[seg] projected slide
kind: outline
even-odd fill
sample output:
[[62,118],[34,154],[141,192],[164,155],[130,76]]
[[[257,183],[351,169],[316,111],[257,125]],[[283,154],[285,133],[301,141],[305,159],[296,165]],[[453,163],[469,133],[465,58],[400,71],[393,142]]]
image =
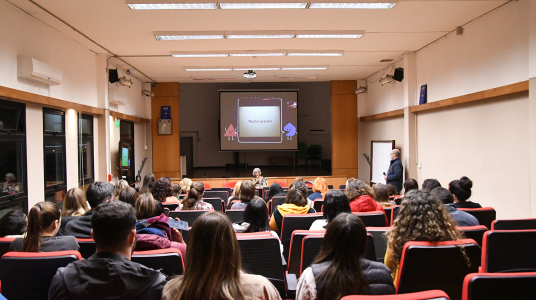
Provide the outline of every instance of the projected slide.
[[297,150],[297,92],[220,92],[220,130],[221,150]]

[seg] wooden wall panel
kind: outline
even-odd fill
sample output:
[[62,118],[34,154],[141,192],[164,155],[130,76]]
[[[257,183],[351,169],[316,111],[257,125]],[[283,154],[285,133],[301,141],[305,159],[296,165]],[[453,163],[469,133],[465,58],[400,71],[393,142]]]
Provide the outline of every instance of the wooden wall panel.
[[[160,83],[153,90],[155,95],[152,99],[151,107],[152,115],[151,123],[153,143],[153,172],[156,178],[167,176],[171,178],[180,178],[180,149],[179,126],[179,98],[178,94],[179,88],[179,83]],[[158,135],[158,119],[160,119],[161,106],[171,106],[172,135]]]
[[357,97],[354,91],[357,85],[356,81],[332,81],[331,99],[332,117],[332,175],[345,175],[349,177],[357,177],[358,161],[358,132],[357,101]]

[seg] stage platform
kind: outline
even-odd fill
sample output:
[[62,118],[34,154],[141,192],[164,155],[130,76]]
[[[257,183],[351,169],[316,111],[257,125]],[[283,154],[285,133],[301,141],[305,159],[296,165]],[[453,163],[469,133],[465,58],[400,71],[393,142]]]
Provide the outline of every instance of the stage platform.
[[[209,183],[211,187],[223,187],[224,182],[228,182],[235,183],[238,181],[250,180],[253,177],[236,177],[232,178],[190,178],[194,181],[199,181],[205,183]],[[287,187],[294,182],[296,177],[301,177],[305,181],[309,181],[313,182],[318,176],[293,176],[289,177],[266,177],[268,182],[268,186],[275,182],[286,182]],[[328,185],[333,185],[334,188],[338,188],[340,184],[341,185],[346,185],[347,176],[319,176],[324,178]],[[172,178],[172,183],[178,183],[182,180],[178,178]]]

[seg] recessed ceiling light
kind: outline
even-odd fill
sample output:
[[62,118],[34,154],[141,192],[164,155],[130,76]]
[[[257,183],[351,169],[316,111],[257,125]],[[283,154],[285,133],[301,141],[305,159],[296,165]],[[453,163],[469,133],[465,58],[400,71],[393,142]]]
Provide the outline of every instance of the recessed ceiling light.
[[278,67],[234,67],[233,70],[236,71],[246,71],[250,70],[261,71],[270,71],[279,70],[282,68]]
[[286,51],[241,51],[239,52],[231,52],[230,51],[229,56],[243,57],[244,56],[248,57],[257,56],[284,56],[286,55]]
[[232,71],[232,68],[230,67],[184,67],[184,70],[187,71]]
[[340,2],[332,2],[330,3],[311,3],[309,7],[311,9],[390,9],[394,7],[397,3],[396,2],[386,3],[364,2],[346,2],[348,3]]
[[[159,4],[157,3],[149,3],[143,4],[126,4],[133,10],[167,10],[190,9],[217,9],[217,3],[163,3]],[[146,2],[151,2],[150,0]],[[166,1],[169,2],[171,1]]]
[[256,3],[219,3],[220,9],[302,9],[306,8],[308,4],[307,2],[299,3],[292,3],[288,2],[288,3],[283,2],[275,3],[269,3],[260,2]]
[[328,66],[289,66],[285,67],[281,67],[281,70],[324,70],[328,69]]
[[287,56],[342,56],[344,53],[344,51],[309,51],[291,50],[293,51],[288,51]]
[[224,32],[154,32],[153,34],[158,41],[186,40],[193,40],[214,39],[224,39]]
[[171,52],[171,57],[186,58],[207,57],[228,57],[229,55],[228,53],[216,52],[212,52],[206,51],[208,52]]

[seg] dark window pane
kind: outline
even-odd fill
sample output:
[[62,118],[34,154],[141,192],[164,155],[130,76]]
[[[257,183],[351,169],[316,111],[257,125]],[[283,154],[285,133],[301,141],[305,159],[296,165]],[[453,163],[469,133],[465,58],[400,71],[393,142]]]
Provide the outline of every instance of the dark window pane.
[[79,144],[79,154],[80,162],[79,160],[80,174],[80,179],[88,180],[93,178],[93,141],[87,141],[83,140],[81,144]]
[[93,133],[93,116],[86,115],[82,115],[82,116],[80,119],[80,123],[79,127],[80,131],[80,135],[92,135]]
[[24,212],[24,209],[22,203],[20,203],[16,202],[18,203],[13,203],[6,206],[4,206],[0,207],[0,217],[1,219],[4,215],[13,210],[19,210]]
[[24,189],[26,177],[24,173],[25,169],[25,156],[24,141],[18,141],[0,140],[0,173],[2,185],[0,191],[0,197],[9,194],[11,195],[20,193],[24,193],[25,189]]
[[63,118],[64,118],[63,114],[57,114],[44,112],[44,129],[45,133],[63,133],[63,122],[64,122]]
[[120,138],[123,139],[133,139],[133,123],[131,122],[125,121],[121,121],[120,124]]
[[46,187],[55,185],[65,183],[65,166],[64,141],[58,140],[50,140],[44,139],[45,176]]
[[2,107],[0,107],[0,131],[21,132],[23,128],[21,123],[22,110],[17,109],[13,109]]

